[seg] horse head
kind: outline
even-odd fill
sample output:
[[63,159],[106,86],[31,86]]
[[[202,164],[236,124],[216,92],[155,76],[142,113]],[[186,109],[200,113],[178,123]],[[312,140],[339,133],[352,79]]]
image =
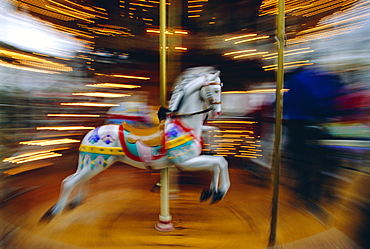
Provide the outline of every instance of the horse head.
[[205,76],[206,78],[205,82],[201,88],[200,93],[201,99],[210,107],[211,111],[211,118],[215,118],[221,114],[221,91],[222,85],[221,81],[219,77],[219,71],[215,72],[217,73],[207,75]]
[[221,81],[219,77],[220,71],[219,71],[212,67],[196,67],[188,69],[179,76],[176,81],[170,102],[169,109],[172,112],[176,113],[180,110],[183,105],[183,100],[188,96],[198,93],[200,99],[206,107],[206,109],[200,112],[196,112],[196,114],[211,111],[212,118],[218,117],[221,113],[221,89],[222,85]]

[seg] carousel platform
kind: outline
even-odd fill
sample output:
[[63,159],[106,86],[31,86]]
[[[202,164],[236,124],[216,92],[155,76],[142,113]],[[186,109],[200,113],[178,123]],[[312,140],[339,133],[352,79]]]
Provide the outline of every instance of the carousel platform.
[[[38,249],[43,248],[90,248],[94,249],[103,248],[115,249],[122,248],[241,248],[254,249],[269,248],[268,242],[271,212],[271,187],[269,181],[258,178],[241,168],[230,165],[231,188],[223,200],[216,204],[200,203],[199,198],[202,189],[208,186],[209,174],[195,172],[180,173],[177,178],[177,184],[171,185],[170,202],[170,209],[175,229],[169,232],[159,232],[154,227],[158,219],[160,207],[160,199],[158,187],[156,187],[160,172],[141,170],[122,164],[115,164],[91,180],[88,197],[80,206],[64,212],[49,222],[39,222],[44,213],[57,201],[61,180],[74,172],[74,167],[68,166],[75,163],[74,157],[70,161],[43,168],[3,178],[3,189],[7,193],[3,194],[2,217],[2,248]],[[276,248],[302,249],[307,248],[361,248],[345,234],[335,227],[334,216],[314,213],[304,207],[303,203],[293,197],[292,193],[282,185],[280,199],[277,239]]]

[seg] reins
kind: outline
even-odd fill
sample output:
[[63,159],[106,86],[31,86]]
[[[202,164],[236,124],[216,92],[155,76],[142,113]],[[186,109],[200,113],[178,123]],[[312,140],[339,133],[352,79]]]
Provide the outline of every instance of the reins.
[[192,113],[182,114],[178,114],[177,112],[171,111],[166,108],[162,106],[161,106],[158,112],[158,116],[159,120],[164,120],[168,117],[172,119],[182,117],[187,117],[202,114],[211,111],[213,108],[213,106],[210,107],[204,110]]
[[[196,112],[192,113],[178,114],[177,111],[178,110],[172,111],[162,106],[160,108],[157,114],[159,119],[160,120],[164,120],[167,118],[171,118],[171,119],[183,117],[188,117],[201,114],[206,113],[214,109],[214,107],[213,105],[217,104],[221,104],[221,102],[212,102],[209,108]],[[204,84],[201,88],[211,85],[218,85],[222,86],[224,84],[215,82],[211,82],[207,84]],[[207,115],[204,121],[205,123],[208,118],[208,115]],[[178,105],[181,105],[182,101],[182,99],[181,99],[179,104]],[[175,109],[179,109],[179,106],[178,107]]]
[[210,111],[214,109],[213,106],[210,106],[210,107],[204,110],[192,113],[184,114],[178,114],[175,112],[170,112],[168,113],[170,118],[187,117],[196,115],[205,113]]

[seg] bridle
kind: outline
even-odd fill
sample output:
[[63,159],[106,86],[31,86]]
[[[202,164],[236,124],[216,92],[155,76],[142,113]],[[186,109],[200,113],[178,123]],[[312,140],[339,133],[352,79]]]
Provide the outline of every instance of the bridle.
[[[214,105],[223,103],[221,101],[217,102],[213,101],[212,92],[209,90],[205,93],[207,100],[211,100],[209,102],[210,106],[207,109],[196,112],[183,114],[180,114],[175,111],[166,110],[168,111],[166,113],[169,118],[171,118],[188,117],[201,114],[206,113],[212,110],[214,110]],[[209,82],[211,83],[203,84],[201,87],[198,91],[200,91],[202,88],[207,87],[211,85],[220,85],[222,88],[223,84],[224,83],[213,82]],[[179,106],[181,104],[181,100],[180,102]],[[179,108],[180,107],[176,108],[179,109]]]

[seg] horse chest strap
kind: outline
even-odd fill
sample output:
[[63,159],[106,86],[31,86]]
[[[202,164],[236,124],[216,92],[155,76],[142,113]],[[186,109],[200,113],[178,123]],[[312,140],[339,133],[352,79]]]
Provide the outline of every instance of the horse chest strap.
[[187,134],[172,140],[166,141],[165,146],[166,149],[170,149],[181,145],[194,139],[193,137]]
[[79,151],[83,152],[100,154],[113,155],[125,155],[125,154],[122,149],[123,148],[117,147],[101,147],[95,146],[81,145],[79,149]]

